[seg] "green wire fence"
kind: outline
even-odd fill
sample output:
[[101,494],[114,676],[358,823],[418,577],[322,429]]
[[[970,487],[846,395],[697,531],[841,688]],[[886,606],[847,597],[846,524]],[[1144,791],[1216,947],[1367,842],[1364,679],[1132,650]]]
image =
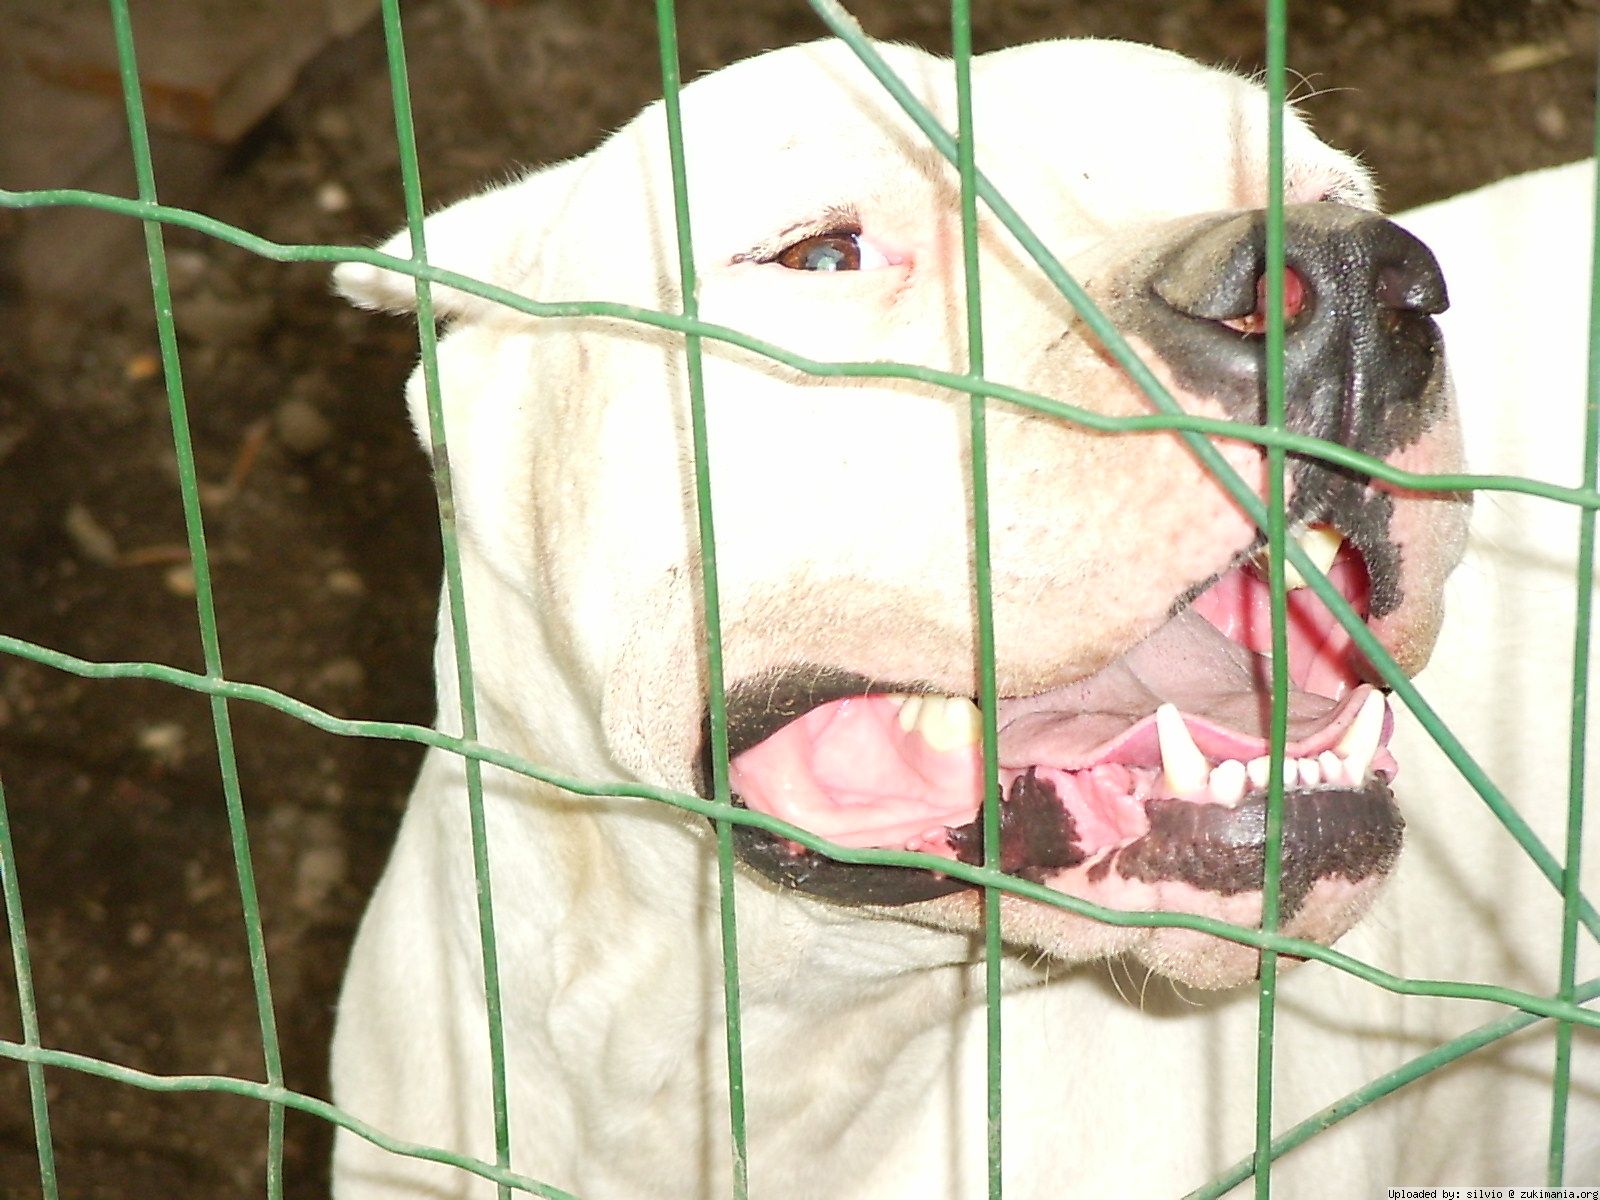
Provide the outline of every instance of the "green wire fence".
[[[1590,589],[1580,585],[1574,671],[1569,819],[1561,859],[1545,848],[1287,532],[1281,481],[1287,454],[1309,455],[1400,486],[1432,491],[1515,491],[1580,508],[1579,582],[1593,576],[1600,368],[1591,354],[1584,478],[1577,488],[1509,477],[1413,474],[1285,428],[1283,404],[1283,124],[1287,3],[1268,0],[1269,188],[1266,420],[1257,427],[1186,414],[983,174],[971,127],[971,0],[952,2],[958,127],[948,132],[895,75],[837,0],[809,0],[825,28],[845,42],[957,172],[961,185],[968,369],[958,374],[905,363],[825,363],[699,319],[678,94],[680,84],[673,0],[658,0],[659,47],[673,175],[681,312],[669,313],[599,302],[538,303],[428,264],[424,242],[424,201],[411,117],[399,0],[384,0],[383,12],[411,257],[404,260],[359,247],[281,244],[158,201],[127,0],[109,0],[137,181],[136,199],[72,190],[0,191],[0,205],[21,209],[69,205],[93,208],[142,221],[191,558],[205,670],[197,674],[154,663],[95,663],[0,633],[0,652],[86,678],[150,678],[209,696],[261,1034],[264,1082],[217,1076],[160,1076],[48,1047],[39,1025],[12,834],[0,788],[0,871],[21,1014],[22,1041],[0,1040],[0,1056],[26,1064],[42,1196],[59,1196],[45,1068],[80,1072],[156,1092],[210,1092],[252,1097],[266,1106],[266,1196],[284,1192],[284,1110],[309,1113],[399,1155],[445,1163],[495,1183],[502,1198],[516,1190],[560,1200],[568,1193],[518,1173],[512,1159],[488,839],[483,816],[482,763],[500,766],[582,796],[618,796],[671,805],[714,821],[718,851],[734,1197],[749,1194],[732,836],[735,824],[764,829],[842,862],[934,869],[984,889],[988,1056],[986,1149],[989,1196],[1001,1195],[1002,1117],[999,896],[1015,895],[1118,926],[1196,929],[1261,951],[1255,1153],[1191,1195],[1215,1198],[1254,1175],[1257,1196],[1270,1195],[1272,1160],[1399,1087],[1545,1018],[1557,1021],[1548,1181],[1562,1180],[1572,1026],[1600,1027],[1600,1014],[1582,1006],[1600,994],[1600,980],[1576,980],[1579,927],[1600,942],[1600,915],[1579,890]],[[1274,663],[1286,660],[1284,562],[1293,564],[1562,897],[1561,971],[1551,997],[1476,982],[1403,979],[1327,947],[1277,933],[1288,672],[1274,669],[1267,873],[1260,930],[1197,916],[1111,911],[1000,873],[995,668],[988,538],[985,414],[990,403],[1008,404],[1105,432],[1175,431],[1264,532],[1270,549]],[[708,475],[701,349],[705,340],[739,346],[818,377],[918,379],[969,396],[985,792],[983,865],[976,866],[904,851],[846,849],[730,801],[714,529]],[[619,786],[569,778],[477,740],[470,642],[439,389],[431,288],[442,283],[540,319],[603,314],[683,334],[690,397],[705,611],[713,776],[710,799],[642,784]],[[459,736],[413,725],[339,718],[271,689],[227,679],[223,666],[163,243],[165,226],[194,230],[279,262],[370,262],[415,278],[418,333],[445,562],[446,598],[461,699]],[[264,705],[338,736],[400,740],[450,750],[465,761],[491,1063],[495,1161],[393,1139],[327,1102],[286,1089],[229,715],[231,701]],[[1318,960],[1394,993],[1479,1000],[1515,1010],[1412,1060],[1274,1137],[1272,1095],[1276,959],[1281,953]],[[1155,415],[1113,418],[986,380],[976,226],[980,204],[1002,224],[1153,402]],[[1266,447],[1272,489],[1263,505],[1207,440],[1221,435]]]

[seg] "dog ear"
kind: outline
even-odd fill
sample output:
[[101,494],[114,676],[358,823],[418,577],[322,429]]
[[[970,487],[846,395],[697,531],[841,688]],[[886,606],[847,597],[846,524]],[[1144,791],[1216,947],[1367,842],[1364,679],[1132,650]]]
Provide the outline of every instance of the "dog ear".
[[[498,286],[520,291],[530,268],[524,249],[529,231],[540,228],[540,198],[549,194],[553,170],[545,170],[497,186],[443,208],[425,218],[424,233],[428,263]],[[338,265],[333,272],[334,289],[358,307],[401,313],[416,311],[417,303],[414,277],[365,263],[348,262]],[[491,306],[493,302],[436,283],[431,289],[436,314],[454,319]],[[376,249],[402,259],[412,256],[410,232],[403,228]]]

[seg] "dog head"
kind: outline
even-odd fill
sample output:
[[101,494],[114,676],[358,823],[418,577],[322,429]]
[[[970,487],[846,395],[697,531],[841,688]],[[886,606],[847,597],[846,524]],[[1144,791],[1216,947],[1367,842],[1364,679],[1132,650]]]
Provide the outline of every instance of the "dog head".
[[[1260,920],[1269,676],[1260,532],[1172,433],[1115,436],[994,402],[988,408],[988,487],[1005,869],[1108,906]],[[734,791],[743,803],[847,845],[918,849],[964,861],[982,860],[972,477],[966,396],[909,379],[820,378],[726,342],[704,342],[704,376]],[[477,662],[488,721],[514,746],[569,772],[705,788],[704,615],[683,336],[611,317],[532,318],[448,288],[433,289],[447,332],[439,363],[472,605],[500,634]],[[1159,50],[1082,40],[1021,47],[974,60],[975,136],[980,167],[1095,298],[1188,412],[1256,421],[1262,412],[1261,255],[1267,103],[1255,85]],[[967,369],[957,176],[840,43],[768,53],[695,82],[681,95],[701,317],[820,361],[884,360]],[[1377,215],[1367,174],[1289,115],[1286,127],[1289,424],[1412,469],[1454,469],[1459,442],[1435,325],[1444,290],[1428,251]],[[539,171],[443,210],[427,223],[429,261],[539,300],[601,300],[672,312],[681,308],[665,117],[654,106],[586,157]],[[1400,848],[1386,712],[1369,670],[1319,602],[1303,590],[1292,597],[1283,929],[1330,942],[1357,920]],[[1290,517],[1323,550],[1331,578],[1407,671],[1424,664],[1438,627],[1440,585],[1460,553],[1465,508],[1452,498],[1412,495],[1306,459],[1291,460]],[[979,230],[986,377],[1112,416],[1151,412],[1150,402],[989,213]],[[923,924],[972,928],[979,905],[973,890],[939,873],[842,865],[761,832],[740,831],[743,859],[780,888]],[[1191,931],[1111,928],[1034,902],[1004,902],[1007,937],[1069,959],[1130,950],[1173,977],[1218,986],[1253,973],[1255,953]],[[909,48],[882,47],[889,62],[948,128],[955,123],[950,64]],[[348,263],[337,283],[357,304],[412,308],[411,279]],[[652,871],[659,828],[605,834],[629,871]],[[1216,440],[1221,456],[1264,495],[1264,452],[1248,442]]]

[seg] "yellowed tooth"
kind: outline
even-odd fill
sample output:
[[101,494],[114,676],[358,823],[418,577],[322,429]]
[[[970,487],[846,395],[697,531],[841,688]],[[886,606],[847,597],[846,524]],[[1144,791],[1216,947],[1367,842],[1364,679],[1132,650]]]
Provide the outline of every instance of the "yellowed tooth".
[[982,732],[981,712],[971,699],[961,697],[924,696],[916,720],[916,728],[935,751],[942,752],[973,745],[981,740]]
[[[1325,574],[1332,565],[1343,542],[1343,537],[1336,529],[1326,525],[1316,525],[1307,528],[1297,535],[1295,539],[1311,560],[1314,566]],[[1287,590],[1297,590],[1308,586],[1306,579],[1292,562],[1285,561],[1285,580]]]
[[898,723],[901,729],[908,733],[915,729],[917,724],[924,697],[920,695],[910,695],[896,698],[902,701],[898,716]]
[[1165,783],[1172,794],[1180,797],[1204,790],[1208,785],[1209,771],[1207,761],[1188,731],[1179,710],[1172,703],[1164,703],[1156,711],[1156,722]]
[[1366,698],[1356,716],[1335,748],[1336,753],[1344,760],[1349,784],[1358,787],[1364,783],[1380,741],[1385,720],[1387,702],[1384,694],[1374,689]]

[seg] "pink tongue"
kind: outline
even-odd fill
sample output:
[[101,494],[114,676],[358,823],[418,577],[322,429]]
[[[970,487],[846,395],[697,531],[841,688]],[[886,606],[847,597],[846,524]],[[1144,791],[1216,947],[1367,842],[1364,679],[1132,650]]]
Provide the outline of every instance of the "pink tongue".
[[983,788],[981,747],[963,747],[937,752],[924,738],[899,728],[899,703],[885,696],[865,696],[841,700],[816,708],[731,760],[730,787],[750,808],[773,815],[843,845],[855,847],[903,847],[936,851],[943,847],[945,828],[969,823],[980,806]]
[[[1000,763],[1015,767],[1042,763],[1069,768],[1085,767],[1114,753],[1118,761],[1159,765],[1152,716],[1161,703],[1172,703],[1182,712],[1201,749],[1212,759],[1253,757],[1263,752],[1270,721],[1270,674],[1267,661],[1233,641],[1191,608],[1181,613],[1131,651],[1092,676],[1051,692],[1000,703]],[[1335,698],[1303,690],[1290,683],[1288,739],[1292,747],[1316,735],[1340,706]]]

